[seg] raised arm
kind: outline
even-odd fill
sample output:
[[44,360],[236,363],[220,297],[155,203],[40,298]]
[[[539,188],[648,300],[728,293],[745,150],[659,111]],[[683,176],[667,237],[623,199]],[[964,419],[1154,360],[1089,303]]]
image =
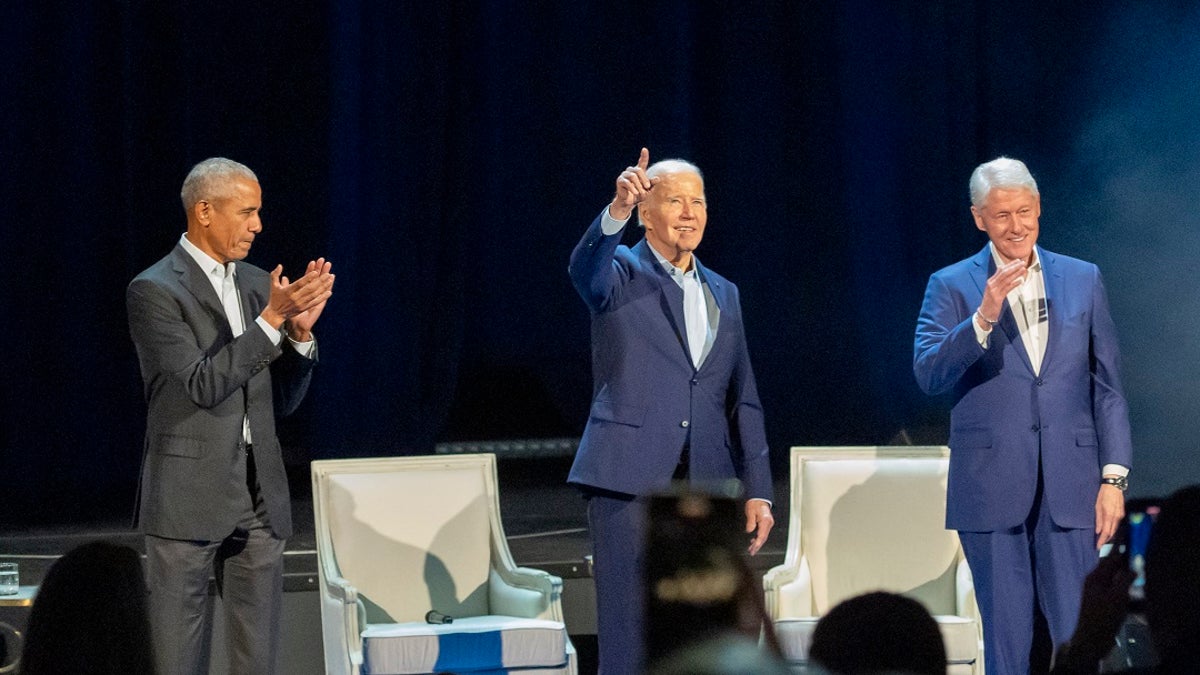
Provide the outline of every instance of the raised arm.
[[595,220],[572,252],[568,270],[574,286],[592,311],[601,311],[611,303],[620,284],[622,271],[613,258],[620,241],[620,229],[608,230],[604,227],[606,218],[622,223],[630,218],[634,207],[646,199],[651,189],[661,181],[658,177],[651,178],[646,175],[649,159],[648,148],[642,148],[637,163],[624,169],[615,180],[615,194],[613,200]]
[[914,343],[913,371],[920,388],[928,394],[940,394],[951,389],[983,354],[985,349],[977,341],[973,308],[968,308],[960,294],[955,293],[938,274],[934,274],[929,280],[918,319]]

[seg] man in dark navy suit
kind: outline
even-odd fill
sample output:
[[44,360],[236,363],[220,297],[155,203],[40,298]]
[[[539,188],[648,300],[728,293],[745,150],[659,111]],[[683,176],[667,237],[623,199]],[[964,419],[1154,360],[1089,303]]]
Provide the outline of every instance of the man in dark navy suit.
[[[751,533],[750,554],[759,551],[775,522],[771,514],[772,484],[762,410],[749,360],[737,287],[705,266],[694,256],[707,224],[707,204],[700,170],[683,160],[665,160],[649,166],[649,151],[643,147],[637,164],[626,168],[616,179],[616,197],[595,219],[571,255],[570,279],[591,311],[594,388],[589,419],[569,479],[588,496],[588,516],[593,544],[599,627],[600,671],[609,675],[642,672],[642,563],[644,529],[642,496],[668,488],[673,479],[702,484],[737,478],[744,485],[746,532]],[[622,231],[636,206],[646,237],[632,248],[620,245]]]
[[[1029,673],[1036,614],[1043,615],[1055,645],[1069,639],[1077,621],[1083,579],[1097,563],[1097,549],[1112,537],[1124,512],[1124,492],[1132,455],[1127,403],[1121,387],[1116,333],[1099,269],[1093,264],[1036,247],[1041,210],[1037,184],[1022,161],[1002,157],[978,166],[969,182],[974,222],[990,239],[981,251],[930,276],[915,335],[914,372],[921,388],[931,394],[949,393],[952,397],[946,526],[958,531],[972,573],[984,631],[986,669],[989,675]],[[1048,663],[1032,663],[1034,671],[1044,671]]]

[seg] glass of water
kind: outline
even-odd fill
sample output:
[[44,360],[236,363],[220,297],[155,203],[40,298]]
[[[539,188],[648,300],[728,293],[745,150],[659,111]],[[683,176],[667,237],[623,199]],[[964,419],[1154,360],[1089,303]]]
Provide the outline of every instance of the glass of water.
[[19,576],[17,563],[7,562],[5,563],[0,563],[0,595],[16,595],[19,591]]

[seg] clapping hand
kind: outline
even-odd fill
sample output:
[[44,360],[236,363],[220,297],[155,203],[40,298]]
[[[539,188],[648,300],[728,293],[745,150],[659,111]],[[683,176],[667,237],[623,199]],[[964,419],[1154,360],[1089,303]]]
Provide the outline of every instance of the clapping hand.
[[311,340],[311,330],[332,294],[332,289],[335,277],[331,272],[331,263],[322,258],[308,262],[305,274],[293,282],[283,275],[283,266],[279,265],[270,273],[271,281],[270,298],[261,315],[273,326],[279,328],[286,320],[291,336],[299,342]]

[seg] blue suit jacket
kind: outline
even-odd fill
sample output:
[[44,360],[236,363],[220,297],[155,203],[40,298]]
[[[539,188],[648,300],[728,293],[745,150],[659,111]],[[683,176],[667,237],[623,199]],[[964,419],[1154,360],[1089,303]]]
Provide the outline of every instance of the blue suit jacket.
[[571,483],[640,496],[668,486],[686,440],[690,445],[690,477],[693,482],[737,478],[744,482],[746,498],[772,499],[772,484],[762,411],[747,350],[737,287],[696,261],[697,270],[710,291],[719,311],[718,325],[710,351],[699,369],[694,367],[687,343],[683,309],[683,291],[662,267],[644,239],[632,248],[619,245],[621,234],[604,236],[598,216],[572,253],[569,272],[576,288],[591,311],[594,389],[589,419],[569,477]]
[[1016,526],[1025,520],[1034,500],[1040,451],[1044,484],[1044,500],[1055,523],[1061,527],[1093,528],[1101,467],[1110,463],[1131,466],[1131,441],[1126,400],[1120,383],[1117,339],[1100,273],[1096,265],[1038,248],[1045,282],[1048,317],[1048,340],[1040,374],[1035,375],[1007,302],[984,350],[977,342],[972,323],[988,278],[996,269],[987,245],[978,254],[939,271],[930,277],[916,331],[913,369],[921,389],[931,394],[950,392],[953,399],[949,445],[951,449],[946,522],[948,528],[967,531],[989,531]]

